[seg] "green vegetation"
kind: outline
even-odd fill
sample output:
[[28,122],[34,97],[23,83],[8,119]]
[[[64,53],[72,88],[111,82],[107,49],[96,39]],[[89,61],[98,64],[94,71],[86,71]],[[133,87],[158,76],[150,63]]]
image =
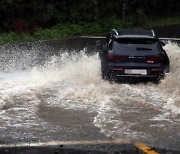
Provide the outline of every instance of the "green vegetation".
[[108,31],[112,28],[146,27],[146,28],[158,26],[162,26],[172,24],[180,24],[180,0],[142,0],[144,1],[136,0],[77,0],[8,0],[0,0],[0,43],[12,43],[24,41],[29,41],[41,39],[54,39],[58,38],[71,37],[81,35],[88,35],[101,34]]
[[9,43],[9,44],[16,43],[20,42],[33,41],[35,38],[29,34],[24,33],[18,34],[14,32],[10,32],[8,33],[4,33],[0,34],[0,44],[4,44]]
[[[55,39],[71,37],[87,35],[101,35],[109,31],[110,29],[115,28],[117,29],[122,28],[132,28],[137,26],[132,23],[133,22],[128,21],[124,22],[124,21],[113,18],[109,18],[111,19],[104,19],[97,22],[89,23],[72,24],[68,23],[64,24],[59,24],[50,28],[42,28],[34,30],[32,33],[21,33],[9,32],[0,34],[0,44],[4,44],[8,43],[12,44],[13,43],[24,42],[29,41],[42,40]],[[175,17],[173,18],[156,19],[147,21],[143,24],[142,25],[137,27],[148,28],[158,27],[170,25],[180,24],[180,17]]]
[[149,28],[154,27],[159,27],[171,25],[180,25],[180,17],[175,17],[171,18],[157,19],[150,20],[146,22],[145,27],[148,27],[146,28],[151,27]]
[[132,23],[130,22],[124,22],[124,21],[113,18],[108,19],[101,20],[98,22],[89,23],[71,24],[59,24],[48,29],[36,29],[38,30],[34,31],[33,36],[36,38],[44,39],[51,38],[51,39],[56,38],[60,38],[86,35],[98,35],[104,33],[108,31],[113,27],[114,28],[123,28],[132,27]]

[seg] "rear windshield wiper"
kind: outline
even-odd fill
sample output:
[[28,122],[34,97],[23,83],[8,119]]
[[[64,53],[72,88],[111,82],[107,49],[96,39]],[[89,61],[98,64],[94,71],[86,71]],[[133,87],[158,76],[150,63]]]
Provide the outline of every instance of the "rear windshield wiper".
[[135,49],[138,50],[151,50],[153,49],[147,48],[140,47],[140,48]]

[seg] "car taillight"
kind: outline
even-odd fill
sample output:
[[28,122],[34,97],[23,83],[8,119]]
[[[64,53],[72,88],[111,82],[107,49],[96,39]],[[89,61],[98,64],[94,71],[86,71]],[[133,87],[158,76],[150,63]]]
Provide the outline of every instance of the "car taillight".
[[129,58],[129,56],[127,55],[120,55],[108,54],[107,57],[108,59],[113,60],[125,60]]
[[149,64],[153,64],[157,62],[158,61],[162,61],[164,59],[162,57],[158,56],[147,56],[147,63]]
[[148,65],[149,64],[152,64],[156,61],[152,60],[147,60]]
[[118,71],[122,71],[124,69],[122,68],[114,68],[111,70]]
[[162,69],[160,68],[153,68],[150,70],[155,71],[160,71]]

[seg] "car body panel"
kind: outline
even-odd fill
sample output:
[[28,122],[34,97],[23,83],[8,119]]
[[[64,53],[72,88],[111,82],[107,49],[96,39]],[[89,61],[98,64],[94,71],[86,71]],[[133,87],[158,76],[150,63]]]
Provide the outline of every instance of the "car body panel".
[[107,40],[106,44],[102,47],[100,52],[101,64],[102,77],[106,79],[114,78],[123,77],[143,77],[161,79],[164,75],[164,73],[169,71],[169,59],[166,52],[162,47],[162,44],[158,38],[153,32],[152,35],[134,34],[126,34],[118,35],[117,36],[118,32],[113,35],[108,36],[106,40]]

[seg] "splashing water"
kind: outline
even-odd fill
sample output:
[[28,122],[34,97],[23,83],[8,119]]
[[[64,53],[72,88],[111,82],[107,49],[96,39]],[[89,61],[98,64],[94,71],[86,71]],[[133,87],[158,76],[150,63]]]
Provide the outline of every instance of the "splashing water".
[[[165,48],[170,58],[171,66],[171,71],[161,83],[157,85],[152,83],[132,85],[128,84],[111,84],[101,79],[100,66],[100,61],[97,54],[89,56],[85,55],[85,50],[78,52],[65,52],[58,55],[49,57],[48,60],[41,65],[32,65],[30,61],[23,62],[24,68],[29,68],[22,71],[21,70],[6,73],[2,72],[0,75],[0,113],[2,120],[6,118],[10,116],[5,112],[17,102],[14,100],[26,100],[23,107],[29,109],[30,114],[35,116],[36,109],[38,104],[42,103],[42,101],[38,96],[40,94],[48,95],[47,99],[43,101],[43,102],[50,106],[57,106],[65,108],[78,109],[84,109],[90,111],[96,111],[97,115],[94,119],[94,125],[100,128],[103,133],[116,139],[124,137],[130,138],[136,140],[140,135],[142,140],[149,139],[154,141],[156,139],[153,135],[153,130],[161,129],[166,130],[175,127],[179,128],[180,102],[180,47],[174,43],[168,42]],[[9,62],[11,61],[10,66],[4,66],[4,70],[11,70],[17,67],[11,64],[16,64],[14,61],[5,59]],[[37,56],[37,52],[33,49],[30,55],[34,55],[36,57],[28,56],[24,59],[31,57],[32,62]],[[157,123],[157,121],[163,121],[163,123]],[[145,128],[141,128],[140,125],[144,125]],[[150,134],[149,129],[150,126],[152,130]],[[18,61],[19,65],[23,61]]]

